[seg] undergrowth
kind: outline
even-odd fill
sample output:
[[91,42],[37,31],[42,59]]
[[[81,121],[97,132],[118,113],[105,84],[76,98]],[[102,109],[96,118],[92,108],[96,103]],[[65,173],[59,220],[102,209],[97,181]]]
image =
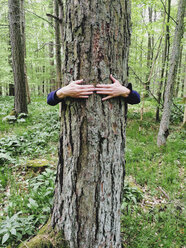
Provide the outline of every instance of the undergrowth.
[[[166,147],[158,148],[156,144],[157,136],[159,127],[159,123],[155,123],[155,106],[152,101],[146,101],[142,120],[140,120],[140,110],[138,106],[129,106],[128,121],[126,133],[127,138],[126,153],[126,180],[128,183],[130,191],[125,191],[125,195],[122,206],[122,216],[121,221],[123,241],[124,247],[137,248],[161,247],[168,248],[183,248],[185,243],[184,228],[184,184],[183,186],[184,179],[185,135],[185,129],[180,129],[181,123],[177,120],[181,120],[181,116],[175,116],[171,119],[170,132]],[[134,188],[134,193],[130,190]],[[126,198],[128,194],[129,199]]]
[[[0,127],[1,131],[0,142],[0,200],[1,207],[0,226],[0,247],[6,247],[8,244],[15,248],[21,241],[26,239],[37,232],[35,231],[48,220],[51,210],[53,198],[54,182],[56,170],[57,156],[57,146],[59,135],[59,128],[58,111],[57,107],[52,108],[46,104],[46,101],[42,98],[36,97],[29,106],[29,113],[27,118],[20,122],[15,119],[13,122],[10,117],[12,112],[13,100],[11,97],[2,97],[0,100],[1,111],[0,116]],[[31,161],[35,161],[36,166],[32,167]],[[42,168],[43,158],[45,158],[45,166]]]
[[[134,106],[129,106],[128,121],[126,133],[127,134],[126,155],[126,175],[123,201],[121,207],[122,214],[121,219],[122,243],[125,248],[154,248],[158,247],[171,248],[177,248],[184,247],[184,202],[183,198],[184,190],[184,162],[185,148],[184,143],[185,131],[179,128],[181,117],[174,114],[171,118],[170,134],[166,146],[162,148],[157,148],[156,141],[159,125],[160,124],[155,122],[155,103],[150,99],[145,102],[143,120],[140,120],[140,105]],[[0,127],[1,131],[0,138],[0,202],[1,206],[0,227],[0,247],[17,247],[18,244],[36,233],[36,230],[40,228],[47,220],[50,214],[52,203],[57,160],[57,146],[59,135],[58,107],[51,107],[46,105],[46,100],[41,97],[34,98],[29,106],[29,115],[22,122],[15,120],[10,123],[2,119],[11,114],[13,103],[13,98],[9,97],[0,97]],[[37,162],[42,159],[46,159],[45,167],[32,168],[27,165],[29,160]]]

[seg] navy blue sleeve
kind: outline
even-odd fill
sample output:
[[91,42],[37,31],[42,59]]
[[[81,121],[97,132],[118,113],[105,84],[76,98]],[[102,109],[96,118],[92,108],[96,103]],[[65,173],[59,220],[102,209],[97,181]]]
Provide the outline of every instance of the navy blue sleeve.
[[125,98],[125,102],[129,104],[136,104],[140,103],[140,96],[138,92],[133,90],[132,90],[129,95],[129,96]]
[[58,89],[49,93],[47,99],[47,103],[52,106],[54,106],[58,104],[60,102],[62,102],[62,99],[59,99],[56,95],[56,93]]
[[128,96],[128,97],[125,98],[125,102],[129,104],[136,104],[140,103],[140,96],[138,92],[133,90],[132,88],[132,84],[130,82],[128,86],[127,85],[128,90],[129,88],[131,92],[130,93]]

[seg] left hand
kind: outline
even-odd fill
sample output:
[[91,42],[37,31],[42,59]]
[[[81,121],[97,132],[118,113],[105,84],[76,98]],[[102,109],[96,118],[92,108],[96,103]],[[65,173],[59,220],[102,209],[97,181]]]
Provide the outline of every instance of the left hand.
[[121,85],[120,82],[111,75],[110,74],[110,78],[113,82],[113,84],[97,84],[95,90],[97,94],[109,95],[101,99],[103,100],[103,101],[111,98],[120,96],[124,97],[128,97],[129,93],[130,95],[130,90],[124,86]]

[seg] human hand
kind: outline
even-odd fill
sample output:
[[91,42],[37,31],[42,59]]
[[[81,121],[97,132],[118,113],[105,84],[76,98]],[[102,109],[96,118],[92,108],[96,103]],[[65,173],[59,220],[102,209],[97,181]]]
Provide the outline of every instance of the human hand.
[[81,85],[82,82],[83,84],[83,79],[75,81],[73,81],[69,83],[69,85],[63,87],[56,92],[56,96],[61,99],[66,97],[77,98],[88,98],[91,94],[92,96],[93,92],[95,89],[94,85]]
[[101,99],[103,100],[103,101],[111,98],[119,96],[126,97],[130,94],[130,90],[124,86],[121,85],[119,81],[115,79],[111,74],[110,77],[110,78],[113,82],[113,84],[97,84],[95,89],[97,94],[109,95]]

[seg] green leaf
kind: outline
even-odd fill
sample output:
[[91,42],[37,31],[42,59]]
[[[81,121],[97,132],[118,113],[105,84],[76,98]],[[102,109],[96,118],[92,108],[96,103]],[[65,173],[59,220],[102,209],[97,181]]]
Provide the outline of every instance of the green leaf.
[[34,207],[38,207],[38,205],[36,201],[31,198],[29,198],[30,205]]
[[3,244],[9,239],[10,235],[11,234],[7,233],[3,236],[2,243]]
[[137,204],[136,198],[133,196],[131,198],[135,205],[136,204]]
[[14,228],[13,227],[10,231],[12,235],[16,235],[16,229]]
[[121,206],[121,209],[124,210],[128,204],[127,202],[123,202]]
[[4,233],[8,230],[6,229],[2,229],[1,231],[0,229],[0,234]]

